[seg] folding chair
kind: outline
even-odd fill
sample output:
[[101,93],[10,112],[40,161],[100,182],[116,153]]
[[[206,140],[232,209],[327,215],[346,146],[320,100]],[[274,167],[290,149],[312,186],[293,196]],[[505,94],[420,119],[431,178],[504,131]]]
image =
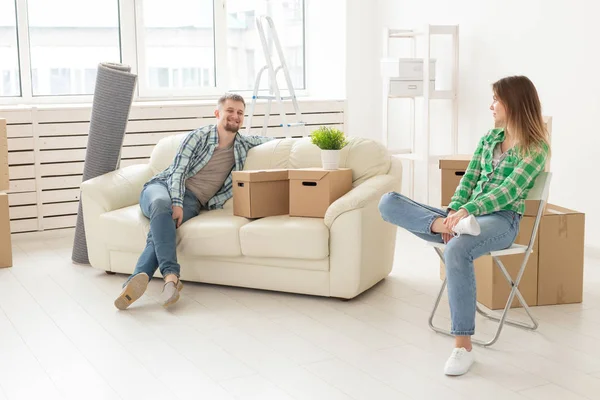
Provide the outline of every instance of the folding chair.
[[[530,240],[527,246],[515,244],[506,249],[492,252],[485,254],[491,256],[498,267],[499,267],[507,281],[512,288],[503,312],[500,318],[484,311],[480,307],[478,302],[475,310],[485,317],[500,323],[499,324],[495,335],[491,340],[486,342],[472,338],[472,342],[484,346],[490,346],[496,342],[505,323],[518,327],[532,330],[536,330],[538,326],[537,322],[531,314],[530,309],[518,288],[520,282],[524,272],[528,259],[532,251],[540,222],[548,198],[551,176],[551,172],[542,172],[537,177],[534,186],[530,191],[527,200],[539,200],[540,202]],[[527,313],[533,324],[529,324],[507,319],[506,317],[515,296],[515,294]],[[514,282],[499,257],[514,254],[524,254],[524,259]],[[443,282],[431,314],[429,318],[429,327],[435,331],[450,336],[454,336],[447,330],[439,328],[433,325],[433,320],[442,296],[447,284],[447,276]],[[442,251],[446,248],[445,244],[428,242],[428,244],[434,247],[440,259],[444,262]]]

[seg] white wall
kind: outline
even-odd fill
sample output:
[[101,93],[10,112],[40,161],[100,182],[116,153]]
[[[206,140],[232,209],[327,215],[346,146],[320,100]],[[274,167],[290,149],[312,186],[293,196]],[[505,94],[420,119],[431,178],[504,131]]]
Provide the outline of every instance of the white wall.
[[[600,24],[596,23],[600,11],[600,3],[594,0],[554,1],[532,0],[506,0],[499,2],[475,0],[429,0],[425,1],[389,0],[371,1],[369,7],[356,1],[348,0],[348,38],[347,93],[349,130],[361,132],[365,123],[356,119],[375,114],[380,109],[378,67],[373,65],[381,55],[381,29],[385,26],[411,28],[426,24],[460,24],[459,152],[472,152],[478,139],[490,126],[491,119],[488,109],[491,97],[490,84],[505,75],[524,74],[531,78],[538,89],[542,102],[544,115],[553,116],[552,152],[552,170],[554,174],[550,201],[586,213],[586,245],[600,248],[600,145],[594,117],[600,114],[600,84],[596,72],[600,63]],[[359,21],[364,27],[359,35],[354,29]],[[358,77],[372,74],[365,81],[357,83]],[[355,65],[361,54],[365,57],[361,66]],[[379,137],[368,132],[364,131],[364,136]],[[373,15],[368,9],[376,9],[377,15]],[[350,40],[359,36],[358,40],[351,45]]]
[[346,47],[346,0],[306,0],[306,76],[309,96],[318,98],[343,99],[346,95],[346,65],[345,61]]

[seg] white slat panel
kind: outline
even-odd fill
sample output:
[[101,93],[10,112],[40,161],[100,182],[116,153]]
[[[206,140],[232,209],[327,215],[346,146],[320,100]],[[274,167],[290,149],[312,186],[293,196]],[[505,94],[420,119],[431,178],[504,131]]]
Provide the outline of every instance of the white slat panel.
[[[307,136],[313,131],[319,128],[322,125],[314,125],[312,126],[305,126],[303,129],[302,127],[290,128],[290,136]],[[267,129],[267,136],[274,137],[284,137],[286,134],[284,127],[273,127]],[[257,128],[253,128],[249,131],[251,135],[262,135],[262,129]],[[334,127],[341,130],[343,129],[343,125],[338,125],[336,124],[330,125],[322,124],[329,127]]]
[[30,232],[38,230],[38,222],[37,218],[33,219],[14,220],[10,222],[11,229],[11,233]]
[[[301,114],[337,112],[344,112],[345,108],[343,100],[335,101],[328,101],[299,101],[299,107]],[[262,101],[261,102],[257,102],[254,113],[256,115],[263,115],[266,111],[266,102]],[[291,102],[285,102],[285,110],[286,114],[292,114],[295,112]],[[277,104],[273,104],[271,108],[271,116],[275,113],[279,113],[279,109]],[[249,112],[249,103],[248,101],[246,111]]]
[[15,151],[32,150],[33,148],[33,138],[8,138],[8,150],[11,151]]
[[25,151],[23,152],[8,152],[8,162],[9,166],[12,165],[17,165],[34,164],[34,151]]
[[141,145],[155,145],[161,139],[165,137],[183,133],[189,132],[189,130],[183,130],[185,131],[165,132],[143,133],[130,133],[126,134],[124,141],[124,146]]
[[135,158],[143,158],[150,157],[151,153],[155,146],[151,145],[146,146],[123,147],[122,152],[122,159]]
[[30,124],[20,124],[18,125],[7,125],[7,134],[8,138],[28,137],[32,137],[33,136],[32,125]]
[[8,107],[4,107],[0,109],[0,118],[6,119],[8,124],[23,124],[32,122],[31,108],[25,107],[21,110],[19,106],[10,107],[12,109],[7,110]]
[[43,214],[44,218],[51,216],[68,215],[77,214],[79,202],[75,201],[76,202],[62,203],[44,204],[42,210],[43,208]]
[[216,102],[212,105],[181,105],[165,106],[164,104],[159,106],[150,104],[139,105],[132,107],[129,117],[129,121],[138,120],[167,119],[196,118],[201,117],[213,117],[216,106]]
[[39,124],[38,126],[39,132],[41,137],[46,136],[76,135],[87,135],[89,132],[89,122],[83,122],[81,123],[59,123]]
[[209,119],[195,118],[189,119],[154,120],[147,120],[129,121],[127,127],[126,132],[156,132],[192,130],[214,122],[214,118]]
[[45,177],[41,179],[41,190],[57,189],[74,188],[79,188],[81,184],[82,180],[82,175],[77,175],[73,176],[51,177]]
[[31,192],[36,190],[35,179],[27,179],[25,180],[11,180],[9,186],[9,192],[13,193],[26,192]]
[[44,230],[53,229],[68,228],[75,227],[76,223],[77,215],[70,216],[50,217],[44,218]]
[[122,168],[132,165],[144,164],[148,164],[150,159],[148,158],[142,158],[138,159],[132,159],[122,160],[120,166]]
[[9,193],[8,196],[9,206],[11,207],[21,205],[35,205],[37,200],[36,192],[25,192],[23,193]]
[[59,150],[41,151],[40,154],[41,163],[51,163],[73,161],[85,161],[86,149],[74,149],[72,150]]
[[87,105],[75,105],[77,106],[61,107],[56,107],[39,108],[37,112],[38,116],[38,120],[40,123],[53,122],[80,121],[84,121],[89,122],[91,118],[91,106]]
[[[308,114],[302,116],[302,120],[308,125],[317,125],[340,124],[344,123],[344,113],[325,113],[323,114]],[[282,123],[282,119],[280,115],[271,115],[269,119],[268,126],[273,127],[277,127]],[[257,116],[252,118],[252,127],[262,127],[264,120],[264,116]],[[286,117],[288,123],[297,121],[296,115],[291,115]],[[245,119],[246,124],[249,119]]]
[[31,205],[27,206],[14,206],[9,208],[10,219],[16,219],[33,218],[37,217],[37,205]]
[[84,162],[71,162],[67,163],[47,164],[41,165],[41,177],[57,176],[68,175],[82,174],[84,169]]
[[41,150],[64,149],[69,149],[76,148],[85,149],[87,145],[88,136],[69,136],[65,137],[45,137],[39,141]]
[[51,203],[71,201],[75,201],[79,200],[80,196],[80,189],[64,189],[62,190],[47,190],[42,192],[42,203],[47,204]]
[[9,179],[22,179],[35,178],[35,170],[33,165],[28,165],[26,166],[13,166],[9,167]]

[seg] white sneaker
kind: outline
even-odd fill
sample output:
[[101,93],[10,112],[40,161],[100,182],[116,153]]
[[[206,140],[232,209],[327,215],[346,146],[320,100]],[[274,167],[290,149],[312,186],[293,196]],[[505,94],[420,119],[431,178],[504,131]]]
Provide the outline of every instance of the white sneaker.
[[468,215],[468,216],[460,220],[453,229],[456,235],[454,236],[460,236],[461,234],[465,234],[474,236],[478,236],[481,232],[480,226],[476,219],[473,215]]
[[464,348],[455,348],[447,361],[445,365],[444,371],[445,375],[454,376],[459,376],[465,374],[469,370],[471,366],[474,362],[474,358],[473,351],[468,351]]

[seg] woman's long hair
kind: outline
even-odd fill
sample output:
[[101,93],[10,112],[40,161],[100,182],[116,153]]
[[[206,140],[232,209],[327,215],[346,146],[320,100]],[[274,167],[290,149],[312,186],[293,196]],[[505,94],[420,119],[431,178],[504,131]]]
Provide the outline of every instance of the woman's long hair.
[[506,112],[506,116],[505,127],[516,140],[520,155],[525,156],[531,149],[540,149],[545,145],[550,148],[548,132],[544,123],[541,109],[541,105],[536,88],[532,82],[526,76],[511,76],[499,80],[492,85],[494,94],[499,101],[505,106]]

